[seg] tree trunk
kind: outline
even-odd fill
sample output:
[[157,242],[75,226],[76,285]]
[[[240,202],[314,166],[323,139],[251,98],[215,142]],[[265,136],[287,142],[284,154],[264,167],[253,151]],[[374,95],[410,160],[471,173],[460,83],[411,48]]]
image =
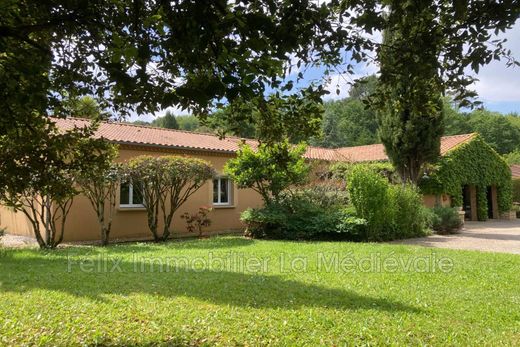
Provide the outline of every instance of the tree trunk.
[[107,246],[109,243],[109,232],[108,228],[107,228],[103,226],[101,229],[101,245],[103,246]]

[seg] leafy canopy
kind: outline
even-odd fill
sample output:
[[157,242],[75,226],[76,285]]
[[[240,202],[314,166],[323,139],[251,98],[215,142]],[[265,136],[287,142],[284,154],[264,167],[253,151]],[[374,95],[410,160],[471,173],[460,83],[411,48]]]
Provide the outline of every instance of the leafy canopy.
[[[114,150],[113,146],[101,139],[91,138],[96,127],[95,123],[88,127],[82,128],[75,128],[61,133],[53,123],[45,123],[45,136],[27,142],[24,146],[14,143],[5,135],[0,136],[0,167],[2,174],[0,178],[0,201],[5,204],[26,215],[30,222],[37,241],[41,248],[53,248],[60,244],[64,237],[64,225],[74,197],[79,193],[77,183],[84,177],[97,175],[100,168],[105,167],[108,163]],[[30,156],[24,155],[25,151],[32,151]],[[5,174],[14,171],[16,175]]]
[[282,192],[292,186],[304,183],[308,176],[309,171],[309,167],[302,156],[306,150],[303,144],[293,146],[286,140],[272,144],[260,144],[256,150],[247,145],[242,145],[237,154],[236,158],[231,159],[227,162],[224,170],[240,188],[251,188],[260,194],[266,204],[278,200]]

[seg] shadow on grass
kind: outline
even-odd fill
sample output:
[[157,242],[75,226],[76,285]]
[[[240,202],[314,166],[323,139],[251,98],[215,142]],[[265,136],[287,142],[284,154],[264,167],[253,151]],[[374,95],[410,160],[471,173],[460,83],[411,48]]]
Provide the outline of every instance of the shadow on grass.
[[[191,239],[173,239],[165,242],[143,241],[133,241],[109,244],[108,246],[103,247],[97,244],[68,244],[53,250],[36,250],[43,254],[48,254],[57,257],[62,257],[86,255],[108,254],[112,255],[116,254],[120,255],[171,250],[216,250],[222,248],[228,248],[243,247],[251,245],[256,241],[243,237],[219,236],[205,239],[189,238]],[[14,251],[19,250],[34,251],[34,249],[26,248],[9,248]]]
[[194,269],[187,267],[170,268],[170,272],[151,272],[147,262],[143,271],[141,261],[130,261],[120,262],[115,272],[111,272],[113,263],[95,262],[82,271],[78,263],[69,264],[66,259],[58,257],[36,257],[27,255],[23,257],[13,257],[5,254],[0,259],[0,265],[3,269],[0,275],[0,291],[24,293],[37,289],[49,290],[101,301],[110,301],[112,296],[125,296],[143,294],[167,298],[188,297],[215,304],[242,307],[294,309],[300,307],[315,307],[356,310],[367,309],[395,312],[400,311],[419,312],[419,309],[396,301],[360,294],[350,290],[333,288],[286,279],[281,275],[271,275],[263,273],[247,273],[239,271],[204,269]]

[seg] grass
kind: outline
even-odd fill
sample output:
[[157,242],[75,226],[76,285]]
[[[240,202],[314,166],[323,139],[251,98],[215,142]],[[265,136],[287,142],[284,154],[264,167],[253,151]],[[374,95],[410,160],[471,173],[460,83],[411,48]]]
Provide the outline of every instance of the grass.
[[[276,345],[342,345],[346,344],[482,345],[516,345],[520,339],[520,256],[511,255],[434,249],[397,245],[318,242],[306,243],[249,240],[237,237],[224,237],[159,245],[146,243],[111,246],[107,248],[73,247],[50,252],[34,250],[0,250],[0,344],[9,345]],[[366,259],[401,262],[399,268],[386,268],[391,271],[368,270],[369,263]],[[452,271],[424,271],[428,258],[430,263],[454,264]],[[332,260],[346,259],[341,267],[327,270],[321,259]],[[349,259],[363,260],[361,267],[354,270]],[[406,270],[407,261],[413,261],[418,268]],[[171,264],[159,273],[159,262]],[[150,258],[156,259],[151,268]],[[254,261],[263,262],[259,268]]]

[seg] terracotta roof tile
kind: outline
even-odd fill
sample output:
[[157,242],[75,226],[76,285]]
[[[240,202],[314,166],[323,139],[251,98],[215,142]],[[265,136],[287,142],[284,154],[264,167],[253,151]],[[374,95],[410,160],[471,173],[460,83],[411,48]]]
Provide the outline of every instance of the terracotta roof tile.
[[520,178],[520,165],[518,165],[514,164],[516,165],[511,165],[510,167],[512,175],[512,177],[517,179]]
[[[239,149],[240,144],[244,142],[255,148],[258,143],[254,140],[230,136],[222,139],[215,135],[168,129],[114,122],[102,122],[95,135],[116,143],[167,147],[185,149],[233,153]],[[319,160],[361,162],[372,161],[383,161],[388,160],[383,144],[376,144],[364,146],[348,147],[334,149],[308,146],[304,158]],[[446,136],[441,139],[441,151],[443,155],[448,151],[472,138],[475,134],[463,134],[465,135]],[[70,117],[65,119],[53,119],[59,128],[65,130],[77,127],[84,127],[88,125],[90,120]]]
[[[370,145],[351,147],[338,148],[337,151],[343,155],[348,161],[356,162],[377,161],[384,161],[388,160],[383,144],[373,144],[375,145]],[[467,134],[448,136],[441,137],[441,155],[445,155],[450,150],[474,137],[476,133]]]
[[[95,137],[102,137],[110,141],[122,144],[151,145],[187,149],[193,149],[226,152],[236,152],[243,141],[255,147],[257,141],[241,139],[236,137],[228,137],[221,139],[215,135],[152,127],[115,122],[102,122],[99,127],[96,133]],[[70,129],[76,127],[84,127],[88,125],[90,121],[85,119],[75,118],[68,118],[64,119],[54,119],[60,129]]]

